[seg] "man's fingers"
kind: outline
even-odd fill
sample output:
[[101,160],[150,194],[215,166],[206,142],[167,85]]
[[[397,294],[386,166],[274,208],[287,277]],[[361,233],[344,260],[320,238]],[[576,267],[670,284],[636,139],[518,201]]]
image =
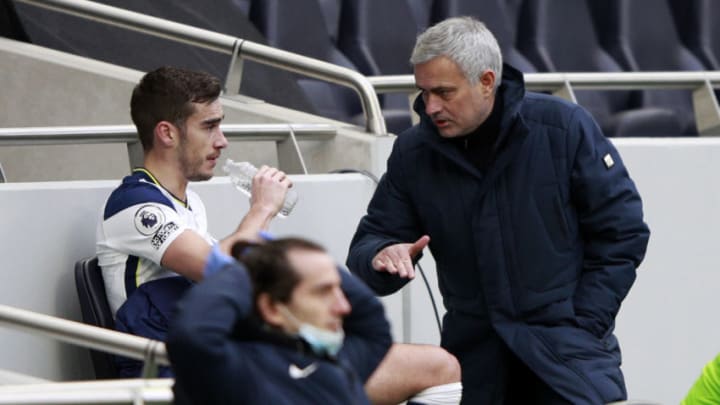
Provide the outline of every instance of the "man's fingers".
[[391,261],[390,262],[389,260],[384,262],[386,271],[391,274],[395,274],[398,273],[398,269],[395,264]]
[[428,235],[424,235],[411,245],[409,249],[408,250],[408,254],[409,254],[412,259],[416,256],[429,244],[430,238]]
[[403,270],[402,271],[400,275],[403,277],[406,277],[412,279],[414,278],[414,268],[412,260],[410,258],[406,258],[402,260],[401,265]]
[[392,274],[396,274],[401,277],[411,279],[415,277],[415,272],[411,252],[415,249],[415,255],[419,252],[429,243],[429,236],[424,236],[413,244],[399,244],[388,246],[376,255],[372,262],[372,267],[377,271],[384,271]]

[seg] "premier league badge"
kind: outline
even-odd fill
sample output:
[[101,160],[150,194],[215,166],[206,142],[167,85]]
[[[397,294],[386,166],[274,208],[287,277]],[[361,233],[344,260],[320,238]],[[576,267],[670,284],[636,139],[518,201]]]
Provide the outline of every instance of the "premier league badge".
[[154,234],[164,223],[165,219],[163,213],[158,207],[151,205],[145,205],[138,210],[135,215],[134,222],[136,229],[142,234],[148,236]]

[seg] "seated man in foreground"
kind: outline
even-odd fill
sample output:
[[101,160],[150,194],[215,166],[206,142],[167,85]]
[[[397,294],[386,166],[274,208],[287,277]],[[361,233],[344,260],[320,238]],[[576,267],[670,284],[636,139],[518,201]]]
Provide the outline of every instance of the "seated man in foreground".
[[241,264],[233,263],[214,273],[191,289],[181,302],[168,334],[167,347],[176,378],[174,390],[176,403],[207,404],[366,404],[370,402],[362,386],[389,350],[392,340],[382,304],[366,286],[348,273],[338,270],[333,259],[319,246],[303,239],[280,239],[254,246],[240,242],[237,250]]

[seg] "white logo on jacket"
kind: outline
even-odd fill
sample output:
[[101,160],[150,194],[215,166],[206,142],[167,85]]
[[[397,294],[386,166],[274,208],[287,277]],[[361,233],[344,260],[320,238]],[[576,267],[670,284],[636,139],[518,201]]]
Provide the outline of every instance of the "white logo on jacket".
[[302,369],[294,364],[290,364],[289,369],[289,374],[291,378],[296,379],[306,378],[316,371],[318,367],[317,363],[313,363]]

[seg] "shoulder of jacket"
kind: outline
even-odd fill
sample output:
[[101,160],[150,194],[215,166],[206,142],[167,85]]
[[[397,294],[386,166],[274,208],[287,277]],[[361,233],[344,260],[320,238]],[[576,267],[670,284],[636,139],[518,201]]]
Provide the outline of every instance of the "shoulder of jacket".
[[578,119],[582,120],[591,119],[590,115],[583,107],[562,98],[555,96],[538,93],[528,92],[523,100],[520,113],[525,121],[531,128],[539,126],[544,126],[561,130],[567,130],[573,121]]
[[403,152],[407,152],[426,145],[424,138],[432,136],[431,129],[430,129],[420,124],[407,129],[399,134],[396,139],[394,147],[399,149]]

